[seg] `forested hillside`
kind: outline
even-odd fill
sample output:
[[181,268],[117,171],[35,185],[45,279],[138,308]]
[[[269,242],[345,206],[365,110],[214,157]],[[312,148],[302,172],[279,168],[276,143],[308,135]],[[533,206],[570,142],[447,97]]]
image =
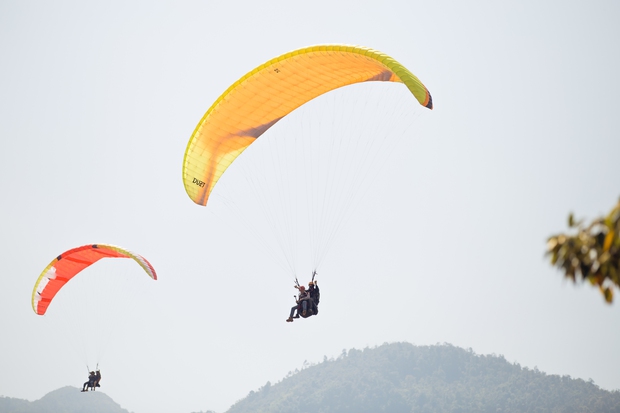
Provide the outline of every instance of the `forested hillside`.
[[501,356],[487,356],[449,345],[417,346],[406,343],[395,343],[369,349],[344,351],[338,359],[325,359],[322,363],[304,368],[273,386],[269,383],[232,406],[227,413],[371,413],[384,412],[395,413],[424,412],[433,413],[452,412],[500,412],[505,413],[528,412],[591,412],[620,413],[620,391],[605,391],[593,383],[565,376],[549,375],[536,369],[532,370],[507,361]]
[[[368,349],[343,351],[338,358],[325,360],[317,365],[306,365],[300,370],[291,373],[277,384],[267,384],[232,406],[226,413],[441,413],[445,412],[456,413],[570,413],[586,412],[595,413],[620,413],[620,391],[606,391],[592,382],[565,376],[549,375],[536,369],[523,368],[518,364],[510,363],[501,356],[476,354],[472,351],[448,345],[416,346],[406,343],[394,343]],[[35,402],[0,396],[0,413],[129,413],[102,392],[82,393],[75,387],[66,387],[53,391]]]
[[83,393],[77,388],[68,386],[56,390],[49,393],[40,399],[32,402],[19,399],[4,397],[0,397],[0,413],[109,413],[128,413],[128,410],[123,409],[108,396],[101,392],[87,392]]

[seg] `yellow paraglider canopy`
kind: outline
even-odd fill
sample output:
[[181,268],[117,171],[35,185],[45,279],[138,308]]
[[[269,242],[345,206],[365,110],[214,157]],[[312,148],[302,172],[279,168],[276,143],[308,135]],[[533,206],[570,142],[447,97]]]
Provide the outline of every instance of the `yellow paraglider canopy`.
[[267,130],[282,118],[303,104],[329,91],[351,84],[369,81],[380,81],[399,82],[404,83],[422,106],[432,109],[432,99],[426,87],[407,69],[391,57],[370,48],[344,45],[319,45],[293,51],[273,59],[251,71],[232,85],[216,100],[203,117],[192,134],[185,153],[183,165],[183,176],[186,192],[195,203],[205,205],[214,186],[227,168],[245,149]]

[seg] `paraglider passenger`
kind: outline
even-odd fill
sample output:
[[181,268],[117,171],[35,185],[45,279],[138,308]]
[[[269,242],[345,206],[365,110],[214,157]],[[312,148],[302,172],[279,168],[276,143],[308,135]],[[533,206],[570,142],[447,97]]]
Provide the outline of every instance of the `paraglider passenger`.
[[[307,313],[310,297],[305,289],[304,285],[298,287],[294,287],[299,289],[299,295],[296,300],[297,304],[291,308],[290,315],[286,322],[292,322],[294,318],[299,318],[300,314],[299,315],[300,306],[302,311],[301,316],[305,317]],[[294,317],[295,310],[297,310],[297,313]]]
[[89,374],[88,381],[83,384],[83,387],[82,392],[84,392],[88,391],[88,388],[92,388],[96,379],[96,376],[94,371],[91,371]]

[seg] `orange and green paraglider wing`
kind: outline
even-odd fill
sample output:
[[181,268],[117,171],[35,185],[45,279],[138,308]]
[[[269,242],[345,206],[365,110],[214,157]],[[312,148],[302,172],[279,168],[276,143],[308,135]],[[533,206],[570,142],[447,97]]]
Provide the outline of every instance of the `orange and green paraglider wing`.
[[69,250],[56,257],[45,269],[39,277],[34,287],[32,295],[32,307],[36,314],[43,315],[59,290],[76,275],[86,268],[103,258],[130,258],[136,261],[153,280],[157,279],[156,273],[153,267],[146,259],[139,255],[116,246],[101,244],[91,244]]
[[323,94],[346,85],[369,81],[401,82],[408,88],[420,104],[430,109],[433,107],[431,95],[417,77],[391,57],[369,48],[343,45],[319,45],[293,51],[273,59],[251,71],[228,88],[207,111],[192,134],[185,153],[183,165],[183,178],[186,191],[195,204],[205,205],[214,186],[227,168],[242,152],[267,130],[285,116],[303,104]]

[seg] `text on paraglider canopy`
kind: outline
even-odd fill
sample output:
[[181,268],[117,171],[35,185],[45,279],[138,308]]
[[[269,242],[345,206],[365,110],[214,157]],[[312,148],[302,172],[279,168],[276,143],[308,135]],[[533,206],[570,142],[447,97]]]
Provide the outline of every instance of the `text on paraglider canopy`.
[[202,181],[195,178],[193,178],[193,183],[199,186],[199,187],[203,187],[205,186],[205,182]]

